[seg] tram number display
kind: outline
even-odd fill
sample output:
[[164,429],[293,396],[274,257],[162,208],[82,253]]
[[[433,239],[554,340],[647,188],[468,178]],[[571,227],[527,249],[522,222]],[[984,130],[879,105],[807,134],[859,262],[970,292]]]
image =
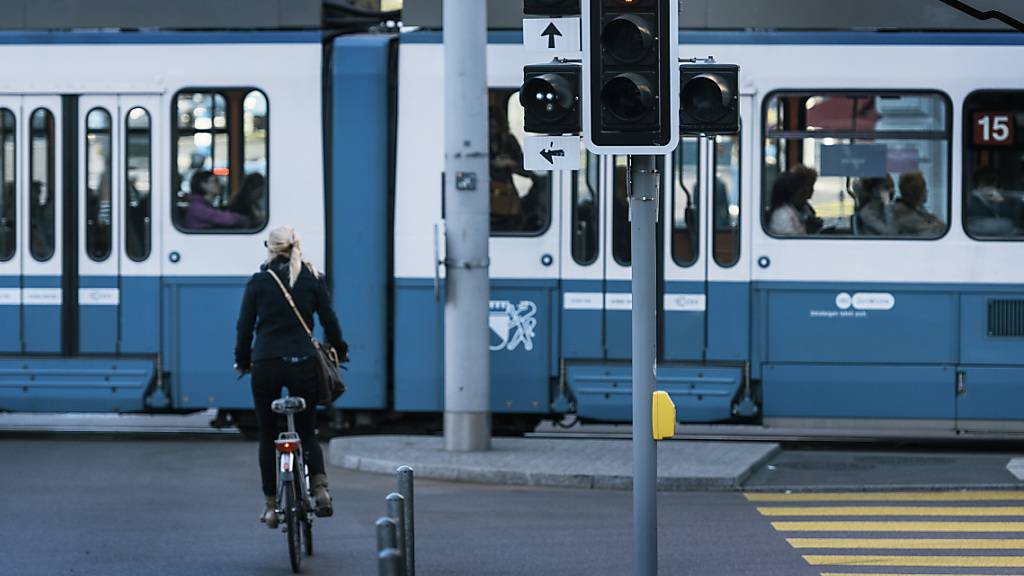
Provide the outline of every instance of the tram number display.
[[978,145],[1012,145],[1014,141],[1014,126],[1013,117],[1010,113],[996,112],[975,112],[973,116],[973,144]]

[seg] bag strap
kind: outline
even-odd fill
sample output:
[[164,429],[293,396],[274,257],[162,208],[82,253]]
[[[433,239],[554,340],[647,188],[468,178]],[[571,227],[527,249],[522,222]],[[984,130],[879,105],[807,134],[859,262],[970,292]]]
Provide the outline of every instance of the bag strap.
[[302,326],[315,347],[319,348],[319,342],[316,340],[308,326],[298,310],[290,293],[286,288],[281,280],[275,272],[268,268],[267,271],[278,285],[289,304],[299,322]]

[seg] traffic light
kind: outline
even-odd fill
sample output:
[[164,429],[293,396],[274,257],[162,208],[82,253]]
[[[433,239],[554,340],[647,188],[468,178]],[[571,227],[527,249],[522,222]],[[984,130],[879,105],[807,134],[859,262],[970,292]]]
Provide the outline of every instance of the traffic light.
[[583,13],[584,60],[583,80],[586,92],[584,99],[584,133],[588,149],[595,153],[644,154],[660,154],[670,152],[678,143],[678,109],[679,77],[677,73],[678,53],[678,0],[588,0]]
[[580,132],[580,64],[553,62],[549,64],[527,65],[524,69],[524,82],[520,91],[520,102],[525,110],[525,132],[556,135]]
[[524,15],[554,16],[580,15],[580,0],[524,0]]
[[727,64],[697,63],[680,65],[680,132],[686,134],[732,134],[739,131],[738,88],[739,66]]

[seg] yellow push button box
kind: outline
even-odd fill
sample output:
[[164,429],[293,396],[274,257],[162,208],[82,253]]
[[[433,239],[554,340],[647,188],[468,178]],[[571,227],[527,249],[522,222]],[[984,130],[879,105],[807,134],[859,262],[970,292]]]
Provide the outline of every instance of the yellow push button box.
[[668,393],[664,391],[655,391],[653,395],[652,408],[652,418],[653,438],[656,440],[673,437],[675,433],[676,417],[676,408]]

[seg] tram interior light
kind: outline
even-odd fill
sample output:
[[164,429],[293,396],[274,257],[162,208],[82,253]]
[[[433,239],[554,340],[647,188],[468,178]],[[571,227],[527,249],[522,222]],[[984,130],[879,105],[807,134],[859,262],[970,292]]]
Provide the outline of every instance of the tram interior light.
[[684,134],[732,134],[739,131],[739,109],[738,86],[739,66],[729,64],[695,63],[680,65],[680,132]]
[[524,69],[524,82],[520,91],[520,102],[525,110],[525,132],[558,135],[580,132],[580,85],[581,69],[579,64],[570,63],[553,62],[549,64],[528,65]]

